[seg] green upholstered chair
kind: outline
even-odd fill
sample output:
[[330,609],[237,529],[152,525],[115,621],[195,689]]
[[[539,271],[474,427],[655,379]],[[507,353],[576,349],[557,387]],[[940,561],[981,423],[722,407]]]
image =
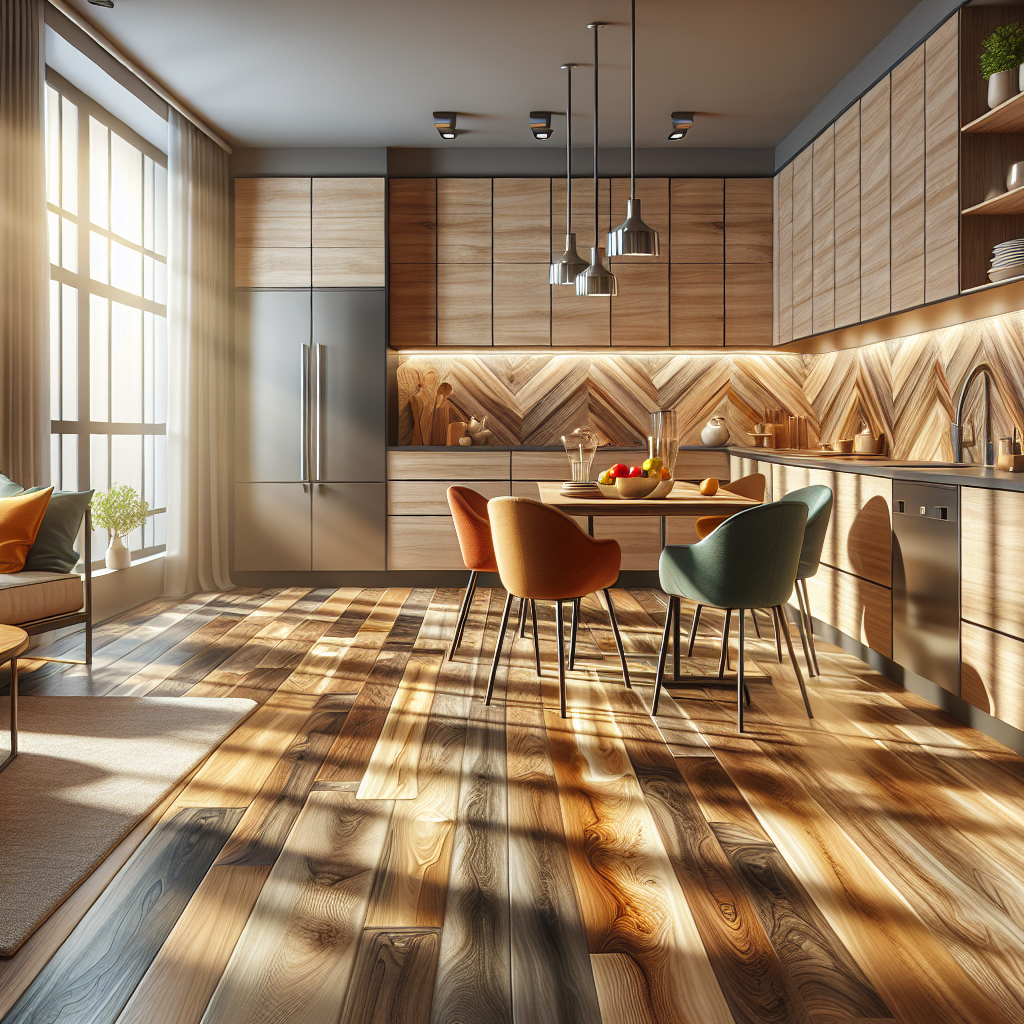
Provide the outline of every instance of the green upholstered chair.
[[672,623],[678,624],[681,598],[725,610],[738,609],[739,651],[737,678],[738,727],[743,732],[744,660],[744,610],[771,608],[783,637],[798,680],[808,718],[812,716],[804,683],[794,652],[791,637],[782,607],[792,594],[800,562],[807,512],[805,502],[786,500],[746,509],[730,517],[707,537],[695,544],[663,548],[659,565],[660,583],[669,600],[658,664],[652,714],[657,714]]
[[807,505],[808,511],[803,544],[796,579],[796,594],[798,602],[798,621],[809,674],[813,676],[820,675],[814,643],[812,621],[806,580],[817,573],[833,507],[833,491],[825,485],[813,485],[790,492],[783,500],[788,501],[799,501]]

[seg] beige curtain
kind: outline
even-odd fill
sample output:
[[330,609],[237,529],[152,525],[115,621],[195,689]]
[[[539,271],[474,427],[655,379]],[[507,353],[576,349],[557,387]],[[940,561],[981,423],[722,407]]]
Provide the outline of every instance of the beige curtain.
[[0,0],[0,471],[25,486],[48,485],[50,478],[49,352],[47,335],[49,272],[46,224],[44,102],[43,0]]
[[229,197],[228,156],[186,118],[171,108],[169,122],[168,197],[169,226],[168,387],[168,522],[165,590],[171,594],[231,588],[228,555],[228,496],[232,473],[229,444],[229,415],[231,364]]

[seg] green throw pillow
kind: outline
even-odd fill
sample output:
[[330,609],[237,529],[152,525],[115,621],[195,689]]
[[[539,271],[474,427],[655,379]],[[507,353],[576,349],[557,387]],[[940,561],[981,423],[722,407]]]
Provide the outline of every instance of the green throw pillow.
[[12,497],[22,493],[25,489],[5,475],[0,472],[0,498]]
[[90,490],[82,492],[53,492],[36,539],[26,558],[25,570],[70,573],[79,561],[79,554],[73,547],[94,492]]

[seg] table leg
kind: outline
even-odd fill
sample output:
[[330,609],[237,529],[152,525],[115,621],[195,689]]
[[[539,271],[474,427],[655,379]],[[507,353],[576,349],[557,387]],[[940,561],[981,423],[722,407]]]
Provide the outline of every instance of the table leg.
[[667,545],[667,516],[660,516],[661,528],[661,546],[663,550]]
[[10,663],[11,678],[10,687],[10,736],[11,748],[9,754],[0,765],[1,771],[17,756],[18,750],[18,658],[13,658]]
[[592,515],[588,515],[587,518],[588,528],[588,532],[591,537],[595,536],[594,535],[594,518]]

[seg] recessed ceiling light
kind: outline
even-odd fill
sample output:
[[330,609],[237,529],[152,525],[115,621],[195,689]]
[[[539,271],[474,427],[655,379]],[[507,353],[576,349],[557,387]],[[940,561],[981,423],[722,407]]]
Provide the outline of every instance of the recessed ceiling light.
[[434,125],[443,139],[449,140],[457,138],[456,121],[457,116],[456,112],[438,112],[434,111],[432,116]]
[[553,133],[552,124],[552,111],[534,111],[529,114],[530,120],[530,129],[537,140],[546,140],[551,138]]
[[671,115],[672,127],[672,131],[668,137],[669,141],[680,140],[686,136],[688,129],[692,127],[694,117],[693,112],[673,112]]

